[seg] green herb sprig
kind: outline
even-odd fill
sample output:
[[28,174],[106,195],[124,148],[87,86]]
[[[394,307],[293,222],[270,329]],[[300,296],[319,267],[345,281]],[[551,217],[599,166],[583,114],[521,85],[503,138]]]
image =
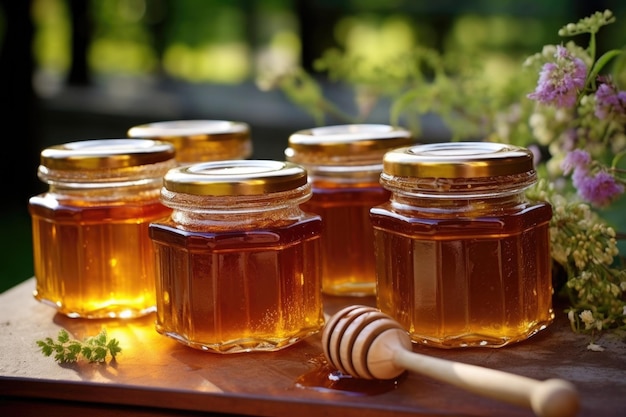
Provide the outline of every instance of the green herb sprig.
[[81,357],[90,362],[97,362],[101,363],[106,361],[108,354],[114,359],[122,350],[118,341],[114,338],[109,340],[105,329],[95,336],[88,337],[83,341],[72,339],[65,329],[61,329],[58,334],[56,340],[49,337],[36,342],[44,356],[52,356],[54,353],[54,358],[57,362],[64,363],[68,363],[77,362]]

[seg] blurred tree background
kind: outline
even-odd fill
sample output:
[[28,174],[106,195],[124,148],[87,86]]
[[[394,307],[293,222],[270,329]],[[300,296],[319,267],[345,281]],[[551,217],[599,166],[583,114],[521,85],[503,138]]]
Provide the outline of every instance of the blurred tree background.
[[[26,209],[28,197],[46,189],[37,179],[38,152],[46,146],[75,140],[125,136],[127,129],[135,124],[168,119],[196,118],[240,120],[250,123],[255,151],[253,157],[281,159],[289,133],[321,123],[269,84],[275,75],[300,67],[317,79],[342,110],[352,113],[356,105],[350,87],[333,81],[319,66],[319,59],[338,49],[358,62],[344,79],[369,79],[384,85],[384,79],[377,80],[376,68],[421,45],[441,51],[477,52],[493,85],[502,84],[518,70],[524,57],[541,50],[543,44],[561,42],[556,33],[559,27],[599,10],[612,9],[619,22],[602,33],[598,49],[623,48],[626,40],[626,2],[619,0],[470,0],[462,2],[449,0],[170,0],[0,0],[0,95],[5,161],[1,168],[4,180],[0,246],[0,292],[33,275],[29,216]],[[389,123],[389,113],[383,108],[371,112],[371,122]],[[406,67],[389,64],[386,76],[405,76]]]

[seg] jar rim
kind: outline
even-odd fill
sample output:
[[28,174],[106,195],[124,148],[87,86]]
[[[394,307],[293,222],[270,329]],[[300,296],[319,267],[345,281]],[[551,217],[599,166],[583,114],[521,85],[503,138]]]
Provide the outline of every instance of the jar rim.
[[403,177],[428,178],[462,178],[493,177],[519,174],[534,171],[533,158],[532,152],[526,148],[512,145],[492,142],[440,142],[442,143],[423,144],[395,149],[386,153],[383,158],[383,173],[394,176]]
[[175,151],[173,145],[160,141],[144,139],[125,139],[94,139],[77,141],[51,146],[43,150],[40,154],[40,165],[49,170],[60,170],[73,171],[115,169],[154,164],[167,161],[175,158]]
[[256,195],[292,190],[307,184],[307,171],[301,166],[291,162],[268,160],[227,160],[192,164],[171,169],[165,174],[163,184],[164,188],[169,191],[195,195],[212,196]]

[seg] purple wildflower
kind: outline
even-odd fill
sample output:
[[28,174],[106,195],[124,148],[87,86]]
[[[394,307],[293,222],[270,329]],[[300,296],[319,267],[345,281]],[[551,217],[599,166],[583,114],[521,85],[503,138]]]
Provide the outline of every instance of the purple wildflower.
[[609,83],[603,83],[599,85],[595,95],[596,101],[595,110],[595,114],[598,118],[603,120],[608,118],[611,114],[620,115],[626,115],[626,91],[617,91],[616,87]]
[[561,46],[557,46],[557,52],[555,53],[556,63],[550,62],[543,65],[539,78],[537,87],[533,93],[528,94],[528,98],[547,104],[553,104],[559,107],[571,107],[575,105],[578,97],[578,92],[584,88],[587,71],[587,65],[579,58],[575,57],[565,48]]
[[575,149],[567,154],[560,165],[563,170],[565,175],[569,174],[573,170],[574,172],[579,171],[587,171],[589,166],[591,162],[591,158],[590,154],[586,151],[581,149]]
[[585,182],[589,180],[588,179],[590,175],[588,169],[584,168],[577,168],[579,169],[575,169],[572,175],[572,182],[575,188],[579,189],[584,186]]
[[604,207],[610,204],[612,200],[624,192],[624,186],[616,181],[616,179],[606,171],[601,171],[594,175],[582,176],[578,178],[577,185],[578,194],[585,200],[599,207]]

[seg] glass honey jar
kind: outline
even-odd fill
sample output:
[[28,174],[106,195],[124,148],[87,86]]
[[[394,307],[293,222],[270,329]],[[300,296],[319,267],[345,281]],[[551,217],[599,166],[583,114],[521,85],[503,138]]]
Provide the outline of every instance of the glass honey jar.
[[104,139],[72,142],[45,148],[40,155],[39,178],[49,186],[46,192],[30,198],[29,207],[32,223],[34,270],[36,281],[35,299],[58,308],[58,312],[70,317],[93,318],[128,318],[142,316],[156,309],[153,249],[148,233],[148,223],[169,215],[171,210],[160,202],[160,190],[164,173],[176,166],[173,145],[151,140]]
[[200,162],[235,159],[245,159],[250,157],[253,149],[249,125],[245,123],[219,120],[180,120],[164,121],[144,124],[131,127],[127,133],[128,137],[153,139],[168,142],[174,145],[176,152],[176,158],[180,165]]
[[377,267],[377,303],[379,308],[399,321],[409,332],[414,342],[442,348],[471,347],[498,347],[524,340],[549,325],[553,319],[549,224],[552,214],[551,206],[544,202],[530,202],[524,192],[536,182],[532,154],[526,149],[509,145],[484,142],[455,142],[420,145],[392,150],[385,155],[381,184],[392,193],[389,201],[371,209],[371,217],[375,239]]
[[370,208],[389,199],[389,192],[380,185],[379,179],[382,168],[382,158],[385,152],[414,142],[411,133],[403,128],[380,124],[352,124],[346,125],[328,126],[298,131],[290,136],[285,152],[287,160],[300,164],[307,169],[313,189],[313,197],[302,206],[304,210],[319,214],[323,220],[322,245],[322,283],[324,293],[341,296],[370,296],[375,294],[376,284],[373,233],[369,217]]
[[233,160],[199,163],[170,170],[165,176],[161,195],[163,203],[174,210],[169,218],[150,225],[150,236],[154,244],[157,263],[157,331],[193,348],[220,353],[279,350],[319,331],[324,321],[321,296],[321,271],[319,267],[320,216],[303,212],[299,205],[311,197],[311,188],[304,168],[288,162],[265,160]]

